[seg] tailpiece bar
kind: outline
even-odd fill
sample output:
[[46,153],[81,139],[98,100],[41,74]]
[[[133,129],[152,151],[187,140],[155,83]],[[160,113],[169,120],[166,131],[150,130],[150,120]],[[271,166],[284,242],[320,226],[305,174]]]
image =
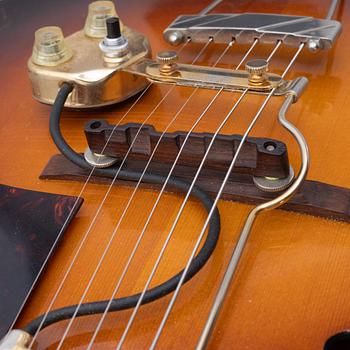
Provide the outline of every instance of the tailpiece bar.
[[175,46],[189,39],[193,42],[206,43],[211,37],[215,43],[227,44],[233,40],[241,44],[251,44],[256,38],[262,43],[270,44],[275,43],[279,40],[288,46],[297,47],[302,43],[306,43],[310,50],[315,50],[319,49],[324,50],[330,49],[341,32],[341,25],[339,21],[324,19],[316,19],[312,17],[297,16],[274,14],[244,13],[240,14],[221,14],[199,15],[183,15],[177,18],[164,32],[164,39]]

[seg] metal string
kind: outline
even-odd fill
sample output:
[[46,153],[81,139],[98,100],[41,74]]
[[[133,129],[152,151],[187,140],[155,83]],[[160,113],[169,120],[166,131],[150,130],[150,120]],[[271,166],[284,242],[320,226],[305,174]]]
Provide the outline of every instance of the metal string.
[[[41,274],[44,269],[56,246],[60,239],[62,234],[71,218],[71,217],[83,194],[92,176],[96,166],[94,166],[91,170],[76,199],[68,215],[59,232],[57,237],[54,242],[40,270],[24,300],[17,315],[16,316],[9,330],[9,333],[13,328],[17,320],[33,289],[41,275]],[[152,83],[150,83],[135,101],[119,121],[117,127],[120,123],[129,113],[147,91]],[[111,136],[110,136],[105,145],[102,153],[106,147],[109,141]],[[112,130],[111,134],[112,136],[113,132]],[[100,162],[99,158],[97,161]]]
[[[223,90],[222,87],[216,94],[205,108],[191,128],[188,132],[182,144],[174,162],[161,189],[145,224],[142,231],[139,236],[137,241],[129,258],[118,282],[112,294],[108,304],[104,312],[89,344],[88,348],[90,350],[107,314],[112,303],[114,297],[118,291],[121,284],[129,268],[144,235],[151,218],[157,207],[164,192],[170,178],[180,157],[185,146],[191,134],[196,127],[219,96]],[[142,181],[143,176],[147,169],[149,164],[147,164],[145,169],[129,201],[127,206],[124,211],[112,235],[110,243],[112,241],[129,206],[138,188]],[[233,42],[230,42],[223,52],[213,65],[215,67],[233,44]],[[200,88],[197,88],[193,91],[195,92]],[[149,162],[150,164],[151,157]]]
[[[178,295],[187,273],[190,265],[197,250],[204,236],[207,227],[211,217],[220,198],[225,186],[234,167],[239,154],[247,137],[262,113],[274,93],[276,88],[271,90],[271,91],[264,101],[262,105],[250,124],[243,137],[238,147],[235,155],[232,161],[226,174],[223,182],[214,201],[213,205],[209,213],[201,232],[182,275],[177,287],[170,302],[163,318],[155,336],[150,347],[151,350],[154,350],[156,346],[166,322],[169,316]],[[302,43],[290,62],[282,75],[282,79],[286,75],[290,68],[294,63],[297,58],[304,47],[306,43]]]
[[239,63],[236,68],[237,71],[245,61],[257,44],[258,44],[259,40],[260,39],[255,39],[253,43],[248,50],[242,59]]
[[[48,308],[31,342],[30,347],[34,344],[34,342],[44,323],[47,316],[59,294],[82,248],[90,233],[93,223],[96,219],[98,214],[102,207],[117,177],[122,166],[125,162],[127,156],[130,152],[137,137],[141,131],[143,126],[174,88],[174,86],[168,90],[161,100],[156,106],[148,115],[139,128],[132,143],[129,148],[108,190],[96,213],[92,223],[81,239],[75,254],[53,298],[50,303]],[[93,166],[77,198],[74,203],[72,208],[57,237],[38,275],[33,284],[31,289],[27,295],[25,300],[10,329],[9,332],[13,329],[18,317],[36,282],[39,278],[46,264],[57,244],[78,203],[84,192],[97,166]],[[141,99],[153,84],[153,82],[150,82],[143,91],[124,114],[120,120],[116,124],[113,128],[101,152],[99,153],[103,154],[111,139],[116,129]],[[189,38],[181,47],[178,52],[180,53],[187,45],[190,41]],[[99,158],[96,162],[100,162]]]
[[[84,300],[92,284],[112,243],[113,240],[116,233],[116,229],[103,253],[95,270],[87,285],[74,313],[67,326],[59,344],[57,349],[60,349],[64,341],[67,336],[69,331]],[[130,205],[131,201],[137,190],[145,173],[149,166],[156,152],[163,137],[172,124],[173,124],[179,115],[189,102],[192,98],[197,89],[192,92],[192,93],[164,130],[161,135],[151,155],[135,189],[127,204],[126,208],[122,214],[122,218],[125,216],[126,212]],[[116,174],[104,199],[105,201],[107,197],[116,180],[120,170],[125,162],[129,153],[131,152],[133,145],[142,127],[147,121],[150,118],[147,118],[138,130],[139,130],[135,137]],[[194,64],[212,41],[213,39],[211,38],[200,51],[192,62]],[[167,93],[157,105],[153,110],[150,115],[152,115],[169,94],[176,86],[175,84]],[[120,227],[121,219],[117,226]],[[95,217],[95,219],[97,218],[98,212]]]
[[339,3],[339,0],[332,0],[332,1],[329,8],[328,12],[325,18],[330,20],[331,19],[332,19],[334,15],[336,10]]
[[[239,104],[247,93],[249,89],[245,89],[238,100],[231,109],[215,132],[211,141],[209,144],[204,156],[201,162],[189,189],[184,199],[169,233],[164,244],[155,264],[137,303],[130,318],[125,330],[118,344],[117,349],[121,348],[131,327],[146,292],[150,284],[157,269],[161,259],[164,253],[173,233],[192,190],[197,179],[210,151],[215,140],[217,136]],[[256,43],[255,42],[251,45],[255,47]],[[241,61],[237,68],[241,65]],[[251,52],[250,48],[248,52]],[[247,55],[243,56],[247,58]]]
[[212,11],[215,7],[219,5],[223,0],[218,0],[214,1],[205,8],[198,14],[200,15],[205,15]]

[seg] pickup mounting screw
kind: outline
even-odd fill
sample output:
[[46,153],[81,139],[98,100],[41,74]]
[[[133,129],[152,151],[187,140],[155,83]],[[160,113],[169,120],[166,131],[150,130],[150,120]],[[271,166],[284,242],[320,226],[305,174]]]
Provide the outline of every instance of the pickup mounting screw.
[[268,61],[263,59],[254,59],[247,62],[245,68],[246,70],[249,74],[249,83],[252,85],[262,85],[267,80],[266,73],[268,70]]
[[178,56],[177,52],[173,51],[162,51],[157,53],[157,61],[159,62],[160,66],[159,70],[162,75],[171,75],[177,71],[177,65],[176,61],[178,60]]

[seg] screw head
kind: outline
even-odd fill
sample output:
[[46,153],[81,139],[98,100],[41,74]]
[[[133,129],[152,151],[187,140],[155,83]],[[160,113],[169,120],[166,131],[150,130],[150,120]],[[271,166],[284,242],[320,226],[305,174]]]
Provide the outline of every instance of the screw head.
[[176,51],[162,51],[157,53],[157,60],[159,63],[166,64],[170,64],[176,62],[178,59],[178,55]]
[[159,69],[161,74],[164,75],[170,75],[174,74],[177,70],[177,66],[176,61],[178,60],[178,56],[177,52],[173,51],[162,51],[157,53],[157,60],[160,65]]
[[264,59],[254,59],[247,62],[245,67],[248,73],[249,72],[251,74],[256,74],[260,75],[266,73],[268,69],[268,61]]
[[252,84],[261,84],[265,82],[266,80],[266,73],[268,70],[268,61],[264,59],[254,59],[247,62],[245,68],[246,70],[249,74],[249,82]]

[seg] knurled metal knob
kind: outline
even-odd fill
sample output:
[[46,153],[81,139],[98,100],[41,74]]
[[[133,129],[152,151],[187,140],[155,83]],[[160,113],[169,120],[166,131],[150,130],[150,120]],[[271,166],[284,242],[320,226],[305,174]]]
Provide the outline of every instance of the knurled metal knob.
[[178,56],[177,52],[173,51],[162,51],[157,53],[157,60],[160,65],[160,73],[166,75],[170,75],[177,71],[177,66],[176,61],[178,60]]
[[266,82],[266,73],[268,70],[268,61],[263,59],[254,59],[247,62],[245,68],[246,70],[249,74],[249,82],[253,84],[262,84],[265,80]]

